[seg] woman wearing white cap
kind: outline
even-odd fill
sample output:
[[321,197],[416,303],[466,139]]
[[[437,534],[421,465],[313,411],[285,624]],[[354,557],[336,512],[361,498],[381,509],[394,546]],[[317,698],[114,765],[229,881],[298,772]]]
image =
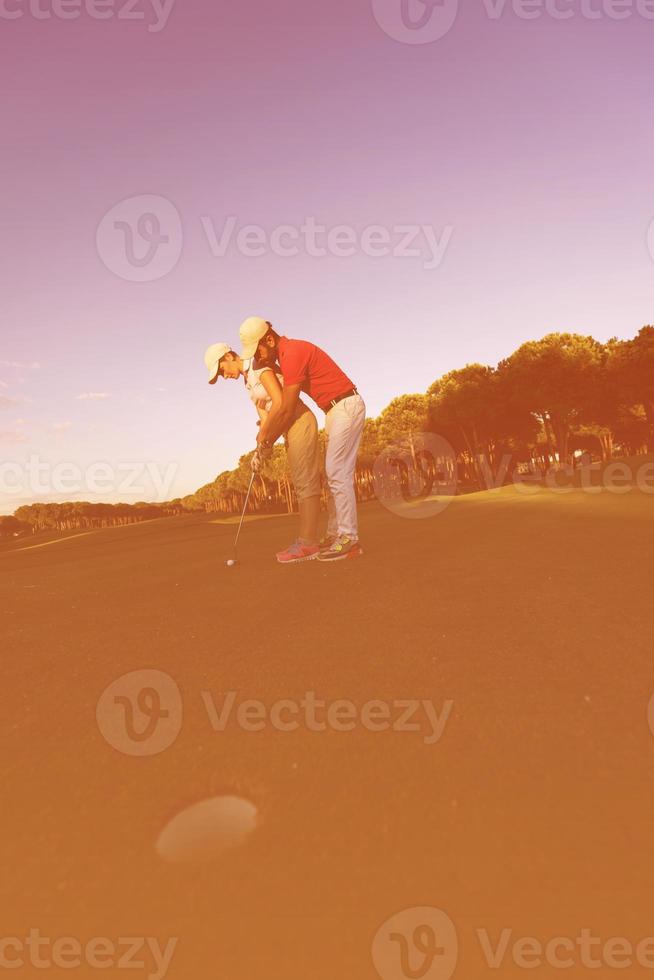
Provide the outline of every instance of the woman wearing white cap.
[[[320,551],[317,538],[320,509],[320,460],[317,421],[313,413],[303,402],[299,401],[296,412],[285,434],[285,438],[289,467],[298,500],[300,515],[300,536],[287,548],[275,555],[280,563],[297,563],[317,558]],[[205,355],[205,363],[209,371],[209,384],[215,384],[220,376],[231,381],[244,377],[245,386],[261,420],[265,420],[272,408],[281,404],[283,377],[268,366],[255,370],[252,360],[244,360],[233,351],[228,344],[218,343],[208,348]],[[262,461],[257,453],[253,466],[257,468]]]

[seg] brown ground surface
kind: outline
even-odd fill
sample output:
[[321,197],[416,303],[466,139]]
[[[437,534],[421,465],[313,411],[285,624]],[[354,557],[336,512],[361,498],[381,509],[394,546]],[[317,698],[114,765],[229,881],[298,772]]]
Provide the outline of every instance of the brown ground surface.
[[[641,492],[522,496],[511,490],[456,499],[442,515],[430,520],[401,520],[374,504],[361,508],[365,558],[332,566],[277,567],[270,555],[292,535],[291,518],[253,522],[244,528],[239,568],[225,569],[234,527],[188,518],[104,531],[39,548],[0,554],[0,595],[4,624],[2,936],[25,937],[32,927],[49,937],[180,937],[169,980],[368,980],[377,976],[370,955],[371,940],[383,922],[401,909],[431,905],[446,911],[459,931],[458,977],[523,976],[509,953],[499,971],[487,968],[475,930],[512,928],[514,937],[577,936],[584,927],[603,939],[653,936],[652,855],[654,744],[646,712],[654,688],[652,576],[654,498]],[[229,689],[269,705],[313,691],[323,700],[424,699],[455,704],[440,743],[426,746],[422,732],[244,731],[233,723],[219,734],[209,724],[200,692],[209,690],[218,702]],[[167,672],[179,684],[184,704],[183,729],[170,749],[148,758],[132,758],[107,745],[96,724],[96,705],[103,690],[119,676],[144,667]],[[177,866],[159,859],[154,844],[168,819],[198,800],[226,793],[245,796],[259,807],[259,827],[246,844],[216,860]],[[146,977],[149,970],[41,970],[27,966],[13,976]],[[613,975],[613,969],[588,970],[578,962],[566,976]],[[652,975],[635,965],[623,975]],[[435,965],[427,980],[446,977]],[[545,966],[535,976],[561,975]]]

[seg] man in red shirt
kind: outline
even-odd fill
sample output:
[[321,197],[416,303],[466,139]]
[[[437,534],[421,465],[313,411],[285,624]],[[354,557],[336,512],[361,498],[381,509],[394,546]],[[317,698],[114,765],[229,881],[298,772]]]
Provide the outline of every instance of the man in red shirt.
[[[325,427],[327,445],[325,465],[329,493],[327,534],[318,552],[313,541],[300,538],[287,550],[298,556],[296,560],[306,560],[316,557],[321,561],[336,561],[362,554],[358,536],[358,524],[354,477],[358,450],[365,421],[365,405],[353,382],[327,354],[314,344],[278,335],[269,322],[257,317],[251,317],[242,324],[240,330],[244,359],[256,357],[258,362],[270,364],[277,360],[284,380],[282,403],[273,409],[261,426],[257,441],[256,466],[270,452],[275,441],[287,429],[302,391],[311,397],[326,414]],[[319,498],[316,498],[314,515],[316,532],[319,518]]]

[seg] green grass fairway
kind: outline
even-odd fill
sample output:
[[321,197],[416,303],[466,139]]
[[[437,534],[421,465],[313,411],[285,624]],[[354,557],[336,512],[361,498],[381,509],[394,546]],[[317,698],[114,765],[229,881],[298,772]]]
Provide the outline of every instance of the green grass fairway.
[[[654,822],[654,741],[646,713],[654,687],[654,623],[652,592],[654,497],[645,493],[540,493],[529,497],[512,488],[457,499],[435,519],[401,520],[374,503],[362,508],[363,559],[336,564],[279,567],[272,556],[295,532],[293,518],[251,521],[244,526],[238,568],[225,568],[236,526],[191,516],[102,531],[33,548],[24,540],[0,555],[4,641],[2,935],[24,937],[35,927],[48,937],[180,937],[167,977],[171,980],[374,980],[370,944],[379,926],[396,911],[432,905],[448,912],[459,934],[458,979],[525,976],[508,955],[501,970],[488,970],[475,931],[486,928],[495,946],[504,927],[518,937],[577,936],[582,928],[635,941],[654,934],[651,845]],[[281,698],[299,702],[310,690],[322,701],[423,700],[454,703],[440,742],[425,745],[426,730],[373,732],[358,724],[354,731],[246,731],[232,720],[223,733],[212,730],[201,692],[210,692],[218,705],[229,690],[270,707]],[[107,686],[122,675],[146,667],[170,674],[182,692],[184,719],[178,739],[165,751],[147,758],[128,757],[107,744],[96,723],[96,704]],[[243,847],[192,866],[167,864],[155,853],[156,838],[169,819],[194,802],[222,794],[243,795],[259,808],[259,826]],[[147,977],[147,970],[15,970],[15,976]],[[578,965],[564,975],[588,976]],[[545,966],[534,976],[559,975]]]

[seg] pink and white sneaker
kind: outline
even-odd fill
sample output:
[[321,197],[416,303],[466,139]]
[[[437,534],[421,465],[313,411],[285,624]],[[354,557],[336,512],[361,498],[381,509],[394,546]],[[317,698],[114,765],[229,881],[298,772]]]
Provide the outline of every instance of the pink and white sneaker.
[[300,541],[296,540],[287,548],[277,553],[276,556],[278,562],[284,564],[298,563],[312,560],[318,558],[320,553],[320,549],[318,545],[303,545]]

